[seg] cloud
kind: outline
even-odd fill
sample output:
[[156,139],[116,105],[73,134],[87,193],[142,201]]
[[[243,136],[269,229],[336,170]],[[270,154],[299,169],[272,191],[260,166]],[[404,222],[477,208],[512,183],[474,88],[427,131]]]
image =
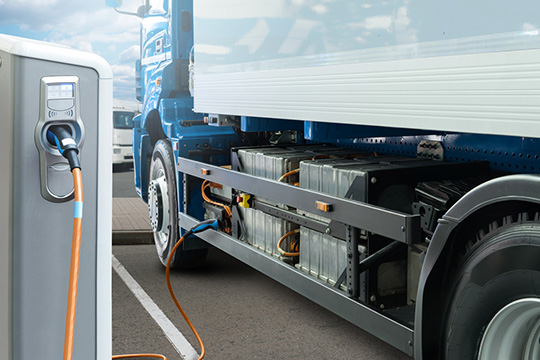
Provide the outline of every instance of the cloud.
[[113,72],[115,86],[117,84],[127,84],[129,83],[134,86],[134,79],[135,71],[133,66],[123,65],[111,65],[111,68]]
[[[135,78],[134,61],[139,55],[139,37],[140,19],[134,16],[127,16],[118,14],[112,9],[105,7],[104,1],[36,0],[0,0],[0,30],[15,35],[66,45],[79,50],[97,53],[108,61],[111,65],[115,76],[114,87],[115,96],[125,96],[129,99],[134,99]],[[133,12],[140,4],[140,0],[124,0],[123,11]]]
[[378,30],[382,29],[386,30],[390,32],[394,20],[392,16],[388,16],[382,15],[381,16],[377,16],[371,17],[366,18],[362,26],[363,27],[368,30]]
[[402,44],[418,42],[417,30],[410,27],[411,20],[408,16],[408,11],[407,7],[400,7],[398,10],[397,15],[394,21],[394,29],[396,34],[396,38],[397,42]]
[[360,37],[355,37],[354,41],[360,44],[364,44],[368,42],[367,41],[364,37],[362,37],[358,36]]
[[22,7],[25,6],[29,6],[29,5],[38,7],[53,6],[57,4],[59,0],[9,0],[6,2],[11,3],[13,3]]
[[409,10],[405,7],[399,7],[397,16],[394,22],[396,27],[406,27],[410,24],[411,20],[407,15],[408,11]]
[[311,10],[320,15],[325,14],[328,10],[329,9],[325,6],[321,4],[317,4],[311,7]]
[[119,60],[123,63],[132,63],[136,61],[140,56],[140,46],[138,45],[133,45],[131,46],[125,50],[119,53]]
[[[35,31],[42,31],[45,24],[49,24],[53,25],[61,20],[68,14],[72,14],[80,12],[81,4],[75,1],[45,0],[5,0],[2,4],[0,20],[0,24],[6,24],[8,23],[31,27]],[[103,6],[85,4],[84,8],[88,13],[92,13],[99,8],[103,8]]]
[[522,27],[523,29],[523,31],[538,31],[538,26],[535,25],[530,23],[524,23]]
[[137,42],[139,37],[138,32],[138,26],[139,22],[136,18],[119,15],[109,9],[102,9],[93,13],[81,12],[74,13],[72,16],[62,18],[59,22],[43,24],[42,30],[51,33],[50,39],[54,41],[66,43],[68,45],[72,44],[75,46],[80,41],[84,41],[92,43],[98,42],[109,44],[114,44],[130,42]]

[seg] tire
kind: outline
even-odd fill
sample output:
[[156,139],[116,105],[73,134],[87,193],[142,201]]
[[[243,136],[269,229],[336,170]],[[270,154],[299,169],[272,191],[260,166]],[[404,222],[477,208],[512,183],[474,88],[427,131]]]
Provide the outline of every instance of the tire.
[[488,233],[481,232],[477,238],[467,245],[471,246],[458,266],[448,298],[446,309],[446,319],[443,329],[440,359],[453,360],[476,359],[480,360],[515,359],[539,359],[540,347],[540,226],[537,213],[535,221],[524,221],[528,214],[521,214],[516,223],[508,215],[500,228],[496,222],[490,224]]
[[[158,256],[162,264],[166,266],[170,252],[179,239],[178,216],[178,202],[176,180],[176,173],[174,163],[174,156],[170,143],[160,139],[156,144],[153,151],[149,174],[149,180],[148,201],[151,224],[155,243]],[[187,268],[199,266],[204,264],[209,249],[184,250],[184,243],[175,253],[171,262],[171,268]]]

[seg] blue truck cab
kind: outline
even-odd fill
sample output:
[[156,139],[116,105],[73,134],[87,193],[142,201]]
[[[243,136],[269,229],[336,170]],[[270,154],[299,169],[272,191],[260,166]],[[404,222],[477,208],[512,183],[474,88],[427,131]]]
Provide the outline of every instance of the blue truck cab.
[[[157,242],[163,245],[157,249],[161,259],[165,264],[170,247],[178,238],[176,213],[184,209],[184,193],[182,189],[182,176],[176,169],[176,160],[179,156],[190,157],[220,165],[229,163],[228,148],[233,144],[239,144],[239,138],[232,127],[209,127],[204,121],[205,114],[197,114],[193,112],[193,99],[189,92],[189,63],[190,53],[193,47],[192,2],[177,0],[149,0],[138,10],[142,16],[141,27],[141,57],[136,64],[136,89],[137,99],[143,103],[143,112],[134,119],[133,139],[135,183],[137,192],[143,200],[158,209],[166,208],[170,214],[169,218],[158,215],[159,210],[154,211],[152,224]],[[189,258],[185,262],[188,266],[192,259],[198,259],[206,253],[207,245],[193,237],[186,240],[176,262],[182,262],[181,257]],[[191,201],[190,212],[202,220],[203,210],[200,202]],[[151,164],[153,155],[159,164],[159,169],[152,172]],[[193,200],[201,197],[200,188],[189,195]],[[197,253],[189,256],[180,254]],[[173,188],[165,184],[175,184]]]

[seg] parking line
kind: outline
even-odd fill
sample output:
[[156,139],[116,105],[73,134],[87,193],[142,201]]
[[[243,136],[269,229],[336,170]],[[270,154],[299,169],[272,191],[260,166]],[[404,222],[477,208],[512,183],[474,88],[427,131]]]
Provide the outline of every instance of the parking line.
[[133,294],[162,330],[171,344],[182,357],[187,360],[196,360],[199,356],[196,351],[182,334],[167,317],[157,305],[129,273],[121,263],[112,254],[112,266],[115,271],[120,277]]

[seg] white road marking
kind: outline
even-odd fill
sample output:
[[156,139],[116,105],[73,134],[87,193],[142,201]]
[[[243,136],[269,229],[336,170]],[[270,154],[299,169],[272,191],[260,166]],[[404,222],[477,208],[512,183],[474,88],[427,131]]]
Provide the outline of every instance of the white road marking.
[[112,257],[112,266],[115,271],[120,277],[149,314],[160,327],[171,344],[182,357],[187,360],[194,360],[198,359],[199,355],[179,330],[173,324],[156,304],[116,258],[113,254]]

